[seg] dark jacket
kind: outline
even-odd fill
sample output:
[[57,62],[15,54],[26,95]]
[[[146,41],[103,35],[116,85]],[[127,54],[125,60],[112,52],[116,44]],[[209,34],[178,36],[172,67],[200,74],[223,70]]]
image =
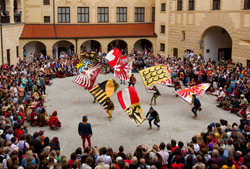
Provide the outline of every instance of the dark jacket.
[[91,124],[87,122],[86,123],[82,122],[80,122],[78,127],[78,131],[79,135],[84,136],[89,136],[91,134],[92,136],[92,131]]
[[31,139],[28,143],[29,145],[34,147],[34,153],[40,154],[42,151],[42,145],[40,140],[36,139]]

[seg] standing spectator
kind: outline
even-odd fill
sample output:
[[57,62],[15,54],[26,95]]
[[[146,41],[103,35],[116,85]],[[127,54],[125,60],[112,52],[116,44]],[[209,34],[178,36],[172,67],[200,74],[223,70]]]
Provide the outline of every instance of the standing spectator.
[[160,149],[159,154],[160,154],[162,158],[162,162],[161,169],[167,169],[168,162],[169,154],[166,150],[165,152],[165,147],[166,147],[164,142],[161,142],[160,146],[159,147]]

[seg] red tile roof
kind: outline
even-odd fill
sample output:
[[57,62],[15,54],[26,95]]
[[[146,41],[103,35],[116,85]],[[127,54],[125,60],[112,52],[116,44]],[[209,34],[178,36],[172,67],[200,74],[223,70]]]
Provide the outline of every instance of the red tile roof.
[[[54,30],[54,25],[25,25],[21,35],[20,38],[23,39],[36,38],[40,39],[47,38],[82,38],[89,38],[116,37],[145,37],[154,36],[154,24],[149,23],[145,23],[143,24],[113,24],[85,25],[55,25],[55,29]],[[56,33],[55,31],[56,28]]]

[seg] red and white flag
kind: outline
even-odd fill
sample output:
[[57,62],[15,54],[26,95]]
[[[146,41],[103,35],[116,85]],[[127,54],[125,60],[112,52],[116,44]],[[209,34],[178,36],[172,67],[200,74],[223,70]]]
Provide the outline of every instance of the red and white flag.
[[[170,78],[166,80],[161,82],[160,84],[169,85],[167,86],[172,86],[173,85],[171,79],[172,78]],[[166,65],[166,68],[169,74],[171,75],[171,70],[169,69],[171,69],[169,65]]]
[[125,109],[134,104],[139,102],[139,98],[137,93],[134,87],[132,86],[129,87],[124,89],[125,90],[120,91],[117,93],[118,99],[120,103],[122,108]]
[[121,79],[122,80],[129,80],[130,75],[131,77],[132,65],[132,61],[128,60],[130,59],[126,57],[123,57],[119,58],[119,59],[115,67],[114,72],[114,77],[117,78]]
[[114,67],[116,64],[119,58],[122,53],[122,51],[118,50],[120,49],[115,48],[109,52],[106,57],[106,58],[109,62],[107,63],[112,67]]
[[92,89],[92,88],[99,73],[101,69],[102,65],[102,64],[98,62],[94,62],[96,63],[93,63],[93,65],[90,65],[82,71],[80,75],[79,74],[73,82],[89,90]]
[[138,126],[144,121],[144,117],[140,104],[138,95],[134,87],[133,86],[129,86],[131,87],[126,88],[123,90],[118,92],[117,95],[119,101],[122,108],[123,108],[127,115],[130,119],[133,122]]

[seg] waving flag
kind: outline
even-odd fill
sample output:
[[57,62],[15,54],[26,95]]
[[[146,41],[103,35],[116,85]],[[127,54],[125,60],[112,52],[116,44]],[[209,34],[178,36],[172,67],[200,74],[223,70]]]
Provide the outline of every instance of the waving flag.
[[132,121],[138,126],[144,121],[144,117],[140,104],[138,95],[134,87],[132,86],[129,87],[123,90],[118,92],[117,95],[119,101],[121,106],[124,110],[130,119]]
[[121,79],[122,80],[129,80],[129,78],[131,75],[132,65],[132,61],[128,60],[130,59],[126,57],[122,59],[122,57],[121,59],[120,57],[115,67],[114,73],[114,77],[117,78]]
[[89,90],[92,89],[93,86],[102,66],[102,64],[98,62],[94,62],[96,63],[93,63],[93,65],[90,65],[81,72],[76,78],[73,82]]
[[106,57],[106,58],[109,62],[107,63],[112,67],[114,67],[116,64],[119,58],[122,53],[122,51],[118,50],[120,49],[115,48],[109,52]]
[[142,78],[144,84],[146,88],[147,88],[153,85],[161,82],[170,78],[170,75],[167,70],[165,66],[166,65],[158,65],[156,66],[150,67],[146,69],[144,69],[140,71],[139,72]]
[[[171,79],[171,78],[168,79],[163,81],[160,83],[168,86],[172,86],[173,85]],[[166,65],[166,68],[169,74],[171,75],[171,73],[170,66],[168,65]]]
[[200,84],[196,86],[186,88],[182,89],[179,90],[174,92],[175,93],[181,97],[183,99],[189,103],[192,101],[192,95],[195,94],[197,98],[198,97],[202,94],[209,88],[210,84],[208,83],[203,83],[201,84]]
[[93,88],[90,91],[90,92],[93,96],[98,102],[99,104],[104,105],[106,104],[106,101],[107,97],[111,97],[115,91],[119,88],[119,84],[117,84],[115,80],[111,79],[107,80],[97,85]]

